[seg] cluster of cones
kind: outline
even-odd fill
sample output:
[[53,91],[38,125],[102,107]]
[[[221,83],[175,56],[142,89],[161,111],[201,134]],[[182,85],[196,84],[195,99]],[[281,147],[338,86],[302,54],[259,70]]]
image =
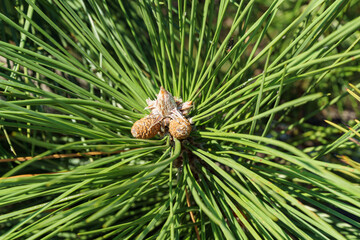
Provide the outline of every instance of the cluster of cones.
[[158,134],[163,135],[168,132],[175,138],[180,139],[185,139],[189,136],[192,129],[190,121],[186,118],[192,106],[192,102],[191,101],[183,103],[182,99],[174,97],[167,91],[161,86],[160,91],[155,100],[147,99],[146,101],[149,106],[145,108],[151,110],[151,113],[147,116],[135,122],[132,127],[131,132],[134,137],[142,139],[146,139],[154,137]]

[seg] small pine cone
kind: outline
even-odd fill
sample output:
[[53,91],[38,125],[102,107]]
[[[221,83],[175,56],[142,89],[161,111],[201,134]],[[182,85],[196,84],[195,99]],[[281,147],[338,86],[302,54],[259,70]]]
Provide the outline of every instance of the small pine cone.
[[192,128],[190,123],[187,119],[182,117],[181,119],[180,117],[170,121],[169,127],[169,131],[171,135],[175,138],[180,140],[185,139],[190,135],[191,131]]
[[132,127],[131,130],[132,135],[136,138],[143,139],[148,139],[153,137],[158,133],[160,132],[161,123],[155,118],[147,116],[135,122]]

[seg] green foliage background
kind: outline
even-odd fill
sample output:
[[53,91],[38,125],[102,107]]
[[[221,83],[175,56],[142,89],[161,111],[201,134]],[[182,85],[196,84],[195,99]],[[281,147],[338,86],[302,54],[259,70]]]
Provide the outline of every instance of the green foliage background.
[[[350,98],[345,90],[351,82],[354,89],[359,88],[360,28],[359,1],[253,1],[206,0],[202,1],[115,1],[5,0],[0,2],[0,123],[1,127],[0,150],[0,239],[358,239],[360,235],[359,140],[359,107],[356,97]],[[162,85],[174,95],[195,103],[190,115],[194,123],[194,129],[189,138],[181,142],[168,136],[147,140],[134,139],[129,132],[133,122],[148,114],[145,99],[155,97]],[[338,123],[350,129],[336,128],[325,123],[324,118]]]

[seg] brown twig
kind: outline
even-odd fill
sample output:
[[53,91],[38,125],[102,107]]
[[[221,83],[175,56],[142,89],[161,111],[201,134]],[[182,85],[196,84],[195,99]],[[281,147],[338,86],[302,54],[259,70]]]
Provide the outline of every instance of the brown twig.
[[[60,172],[54,172],[53,173],[49,173],[33,174],[25,174],[13,176],[2,178],[0,178],[0,180],[7,179],[22,177],[31,177],[41,175],[55,174]],[[61,172],[61,173],[65,173],[63,172]]]
[[[109,155],[119,153],[125,151],[123,150],[119,150],[121,151],[107,152],[91,152],[79,153],[61,154],[55,154],[43,157],[38,159],[39,160],[52,159],[65,158],[74,157],[78,157],[93,156],[107,154]],[[31,160],[35,157],[18,157],[16,158],[0,159],[0,162],[5,162],[22,161],[26,161]]]
[[[185,187],[186,199],[188,207],[191,207],[190,199],[189,194],[186,188]],[[200,237],[198,229],[196,225],[194,226],[197,237],[197,240],[200,240]],[[197,223],[196,222],[194,215],[192,211],[189,212],[193,223]]]

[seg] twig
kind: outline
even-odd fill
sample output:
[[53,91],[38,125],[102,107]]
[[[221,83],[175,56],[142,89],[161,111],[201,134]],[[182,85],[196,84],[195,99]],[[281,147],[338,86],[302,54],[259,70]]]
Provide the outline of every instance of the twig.
[[[187,189],[185,188],[186,195],[186,199],[188,207],[191,207],[189,194],[188,193]],[[196,225],[194,226],[197,237],[197,240],[200,240],[200,237],[198,229]],[[189,212],[193,223],[197,223],[196,222],[194,215],[192,211]]]
[[[53,172],[52,173],[48,173],[34,174],[25,174],[13,176],[2,178],[0,178],[0,180],[7,179],[22,177],[31,177],[41,175],[55,174],[60,172]],[[61,172],[61,173],[65,173],[63,172]]]
[[[78,157],[93,156],[107,154],[114,154],[119,153],[125,151],[123,150],[119,150],[121,151],[107,152],[91,152],[79,153],[61,154],[52,154],[54,155],[45,156],[37,160],[54,159],[61,158]],[[16,158],[0,159],[0,162],[4,162],[23,161],[27,161],[32,159],[35,157],[18,157]]]

